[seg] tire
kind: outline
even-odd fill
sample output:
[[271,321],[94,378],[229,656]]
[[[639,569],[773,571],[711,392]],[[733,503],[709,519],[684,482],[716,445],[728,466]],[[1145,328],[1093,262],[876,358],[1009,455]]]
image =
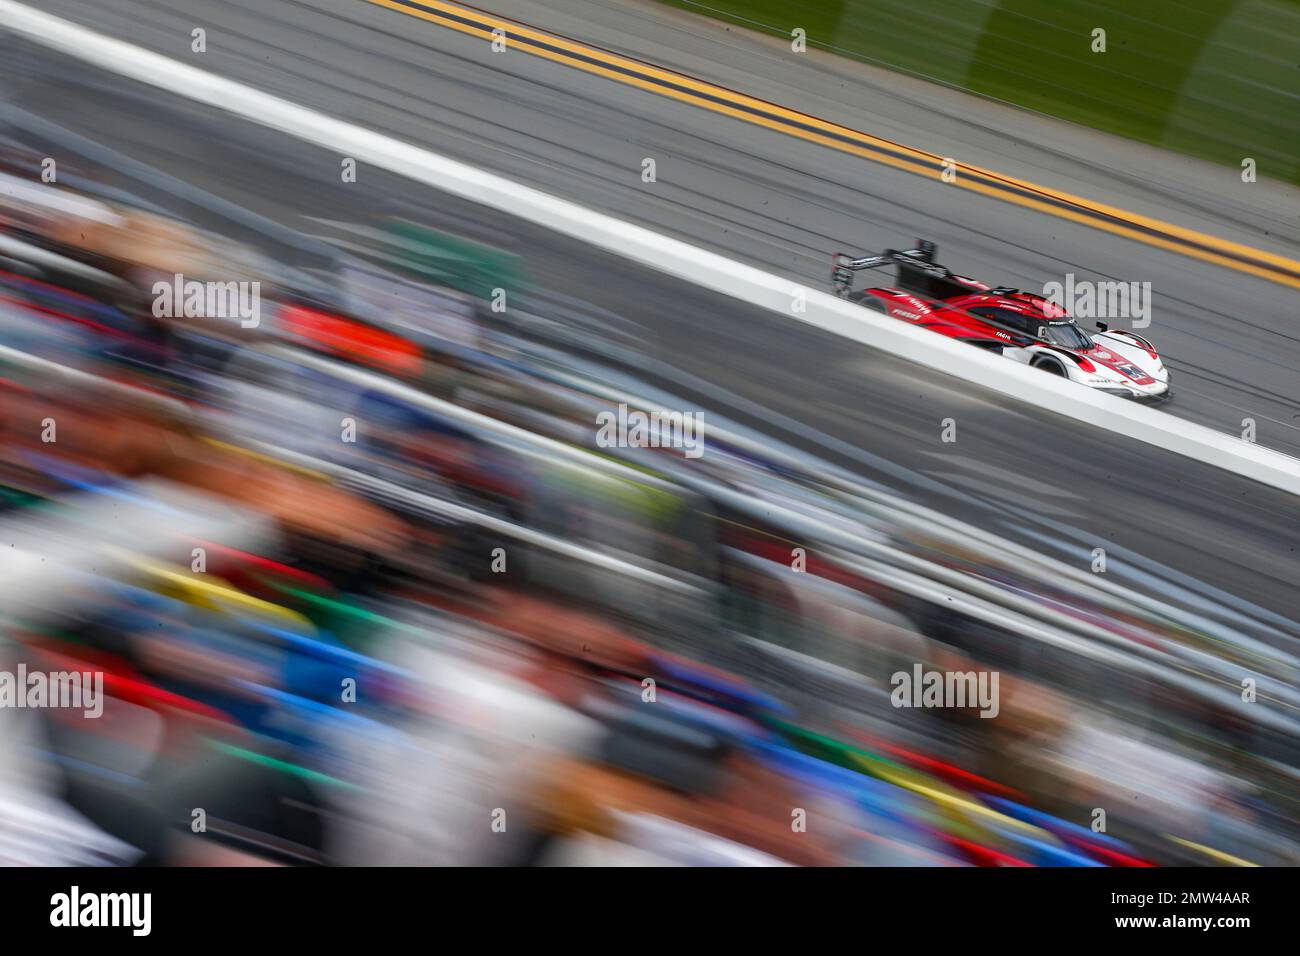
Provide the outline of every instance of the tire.
[[1032,367],[1045,371],[1050,374],[1060,377],[1068,377],[1065,368],[1057,361],[1053,359],[1042,359],[1033,363]]

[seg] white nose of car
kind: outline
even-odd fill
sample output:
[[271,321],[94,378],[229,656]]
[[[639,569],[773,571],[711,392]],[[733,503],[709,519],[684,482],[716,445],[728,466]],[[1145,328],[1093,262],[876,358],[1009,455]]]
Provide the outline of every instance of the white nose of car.
[[1094,343],[1117,360],[1093,362],[1095,373],[1079,378],[1082,384],[1125,397],[1148,400],[1163,400],[1169,397],[1170,373],[1157,353],[1146,341],[1132,333],[1115,330],[1108,330],[1092,336]]

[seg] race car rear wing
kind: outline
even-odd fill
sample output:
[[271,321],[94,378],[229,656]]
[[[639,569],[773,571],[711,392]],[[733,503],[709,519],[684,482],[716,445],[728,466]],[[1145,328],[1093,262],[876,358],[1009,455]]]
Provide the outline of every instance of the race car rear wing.
[[910,292],[933,299],[942,299],[968,291],[968,287],[953,279],[949,269],[933,261],[938,246],[930,240],[916,239],[916,248],[905,250],[888,249],[880,254],[855,259],[838,252],[833,258],[832,291],[842,297],[848,297],[852,289],[853,274],[859,271],[892,265],[896,266],[898,286]]
[[886,249],[883,253],[855,259],[844,253],[836,253],[833,258],[832,288],[838,295],[846,295],[851,286],[853,273],[866,269],[878,268],[903,261],[933,263],[934,257],[937,247],[932,241],[917,239],[915,248],[907,250]]

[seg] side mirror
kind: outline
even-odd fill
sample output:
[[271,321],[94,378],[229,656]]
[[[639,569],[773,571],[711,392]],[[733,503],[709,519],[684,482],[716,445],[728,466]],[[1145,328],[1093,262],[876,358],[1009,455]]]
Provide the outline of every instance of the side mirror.
[[1109,327],[1107,323],[1101,322],[1097,322],[1096,327],[1102,332],[1107,332]]

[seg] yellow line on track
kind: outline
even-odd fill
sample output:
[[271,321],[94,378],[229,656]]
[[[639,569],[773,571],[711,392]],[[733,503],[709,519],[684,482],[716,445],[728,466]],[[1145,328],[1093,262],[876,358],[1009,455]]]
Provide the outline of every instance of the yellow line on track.
[[[503,31],[508,49],[517,50],[631,86],[876,162],[937,179],[943,172],[945,157],[877,137],[701,80],[539,30],[465,6],[438,0],[365,0],[369,2],[491,42],[495,30]],[[1288,258],[963,163],[953,163],[958,174],[952,185],[1148,244],[1300,289],[1300,261]]]

